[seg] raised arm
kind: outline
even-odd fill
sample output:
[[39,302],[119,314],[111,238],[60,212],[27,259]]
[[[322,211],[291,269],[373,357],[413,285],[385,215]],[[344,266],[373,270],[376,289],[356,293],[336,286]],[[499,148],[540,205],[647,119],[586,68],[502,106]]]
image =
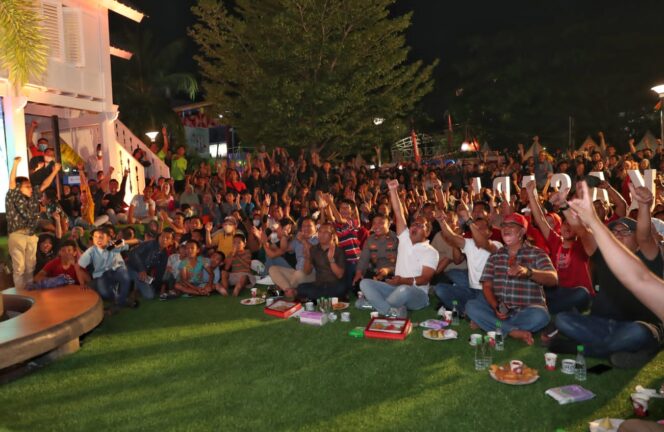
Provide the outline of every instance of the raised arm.
[[167,130],[165,126],[162,127],[162,131],[163,145],[161,151],[165,155],[167,155],[169,150],[169,143],[168,139]]
[[387,183],[389,191],[389,195],[392,208],[395,217],[396,229],[397,235],[400,235],[403,231],[407,229],[406,221],[404,217],[403,208],[401,201],[398,194],[398,188],[399,184],[398,180],[389,180]]
[[623,196],[606,181],[602,181],[599,185],[599,187],[606,190],[608,194],[610,200],[615,206],[615,214],[620,217],[625,217],[627,214],[627,204]]
[[441,234],[445,240],[449,242],[452,246],[460,249],[464,247],[465,243],[465,239],[460,235],[454,232],[448,224],[445,218],[443,213],[436,214],[436,218],[441,228]]
[[9,183],[9,189],[15,189],[17,185],[16,184],[16,174],[18,166],[22,158],[18,156],[14,158],[14,159],[12,167],[10,174]]
[[652,260],[660,253],[659,247],[652,234],[651,212],[650,211],[654,198],[651,192],[646,187],[641,187],[635,188],[631,182],[629,186],[631,194],[638,203],[638,210],[636,238],[639,248],[647,259]]
[[38,122],[34,120],[31,123],[26,135],[26,142],[32,158],[36,155],[32,154],[32,148],[36,147],[35,146],[33,139],[34,133],[38,126]]
[[545,239],[548,239],[551,231],[551,227],[548,222],[547,222],[542,209],[540,205],[537,193],[536,184],[534,181],[530,181],[526,186],[530,207],[532,214],[533,219],[542,233]]
[[48,189],[56,177],[61,167],[60,163],[55,163],[52,170],[51,174],[47,177],[41,185],[39,191],[43,192],[47,189]]

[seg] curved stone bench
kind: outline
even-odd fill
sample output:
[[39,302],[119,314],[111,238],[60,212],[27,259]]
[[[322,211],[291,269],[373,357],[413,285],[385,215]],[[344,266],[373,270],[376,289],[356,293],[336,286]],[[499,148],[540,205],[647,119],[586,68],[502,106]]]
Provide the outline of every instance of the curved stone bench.
[[16,317],[0,322],[0,370],[48,353],[53,358],[76,351],[79,346],[79,337],[95,328],[103,320],[103,302],[94,290],[85,290],[72,286],[67,287],[36,291],[17,290],[13,288],[0,292],[4,305],[5,311],[15,311],[24,312]]

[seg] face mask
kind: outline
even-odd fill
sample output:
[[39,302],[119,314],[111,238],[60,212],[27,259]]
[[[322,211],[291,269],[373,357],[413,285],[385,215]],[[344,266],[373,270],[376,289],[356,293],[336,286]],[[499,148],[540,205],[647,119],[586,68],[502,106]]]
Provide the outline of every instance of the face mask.
[[224,225],[224,227],[223,228],[226,234],[231,234],[234,230],[234,229],[233,225]]
[[48,148],[48,145],[46,144],[39,144],[38,146],[39,150],[43,152],[44,151]]
[[279,238],[278,233],[274,232],[270,234],[270,241],[274,244],[278,242],[279,240]]
[[261,219],[253,219],[253,224],[255,227],[259,227],[261,224]]

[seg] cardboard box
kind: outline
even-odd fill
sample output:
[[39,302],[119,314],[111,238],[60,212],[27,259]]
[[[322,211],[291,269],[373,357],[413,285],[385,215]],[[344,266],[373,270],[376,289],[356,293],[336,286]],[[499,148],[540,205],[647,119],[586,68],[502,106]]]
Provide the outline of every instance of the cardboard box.
[[288,318],[303,307],[300,302],[291,302],[283,300],[277,300],[269,306],[264,307],[264,313],[283,319]]
[[315,311],[303,311],[299,314],[300,322],[306,324],[318,326],[322,326],[328,322],[328,318],[327,314],[321,312]]
[[390,339],[397,340],[404,340],[410,332],[412,328],[412,324],[409,319],[397,318],[388,318],[378,317],[374,319],[373,317],[365,329],[364,336],[368,338]]

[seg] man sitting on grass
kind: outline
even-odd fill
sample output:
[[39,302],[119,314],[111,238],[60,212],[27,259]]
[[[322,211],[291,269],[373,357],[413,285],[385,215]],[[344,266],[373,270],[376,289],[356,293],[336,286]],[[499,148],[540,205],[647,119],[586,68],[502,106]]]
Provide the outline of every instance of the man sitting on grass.
[[389,180],[388,185],[391,204],[396,220],[396,229],[399,241],[397,258],[394,277],[388,279],[384,282],[371,279],[363,279],[360,283],[360,289],[364,294],[368,302],[382,315],[394,316],[403,318],[407,316],[407,310],[417,310],[426,307],[429,303],[428,291],[430,281],[433,277],[439,260],[438,252],[429,244],[428,237],[430,233],[431,226],[425,217],[418,216],[409,229],[406,224],[402,206],[397,190],[399,185],[398,180]]
[[495,331],[497,319],[501,322],[503,332],[530,345],[534,342],[532,334],[546,326],[550,318],[547,309],[543,286],[555,286],[558,282],[557,274],[549,257],[543,250],[531,246],[524,241],[528,225],[526,218],[518,213],[514,213],[505,217],[500,228],[505,246],[490,256],[484,268],[481,280],[484,295],[468,301],[465,311],[468,317],[485,331]]
[[231,284],[233,287],[232,295],[236,298],[243,289],[253,286],[254,282],[254,278],[251,274],[251,252],[245,248],[246,244],[246,239],[243,233],[236,233],[233,238],[233,248],[226,260],[222,274],[222,278],[221,285],[218,289],[221,295],[228,296]]

